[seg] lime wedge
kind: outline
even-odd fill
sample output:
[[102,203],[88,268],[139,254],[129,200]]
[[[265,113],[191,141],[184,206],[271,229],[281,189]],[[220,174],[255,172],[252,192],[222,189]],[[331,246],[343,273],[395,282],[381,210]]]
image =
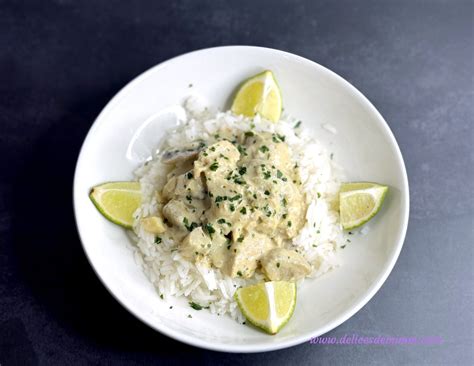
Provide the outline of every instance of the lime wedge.
[[234,295],[238,305],[243,314],[249,322],[270,334],[276,334],[290,319],[294,311],[296,303],[296,286],[294,282],[278,281],[272,281],[249,286],[238,289]]
[[374,183],[366,182],[356,182],[354,183],[346,183],[342,184],[339,195],[340,215],[341,224],[346,230],[361,226],[367,222],[378,213],[381,207],[389,187]]
[[109,182],[93,187],[90,192],[89,196],[95,206],[103,216],[112,222],[126,228],[132,228],[133,222],[133,214],[141,204],[141,191],[139,182]]
[[234,99],[231,109],[235,114],[240,114],[251,117],[258,113],[264,118],[274,122],[278,121],[280,117],[282,108],[282,99],[280,90],[272,72],[267,70],[248,79],[241,85]]

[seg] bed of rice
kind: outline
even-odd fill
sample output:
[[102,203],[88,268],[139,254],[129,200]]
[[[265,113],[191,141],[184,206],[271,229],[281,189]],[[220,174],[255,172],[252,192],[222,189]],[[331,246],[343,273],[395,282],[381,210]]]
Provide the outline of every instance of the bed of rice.
[[343,232],[339,223],[338,212],[333,209],[337,200],[342,170],[332,161],[330,153],[317,142],[303,126],[295,128],[297,121],[286,116],[277,124],[260,119],[257,115],[253,120],[229,113],[214,112],[201,104],[196,98],[189,98],[184,105],[187,117],[168,133],[152,161],[146,163],[135,172],[137,178],[141,183],[143,198],[142,206],[136,212],[133,238],[136,243],[135,258],[162,298],[184,296],[190,301],[209,307],[210,312],[221,315],[226,314],[239,321],[244,320],[233,297],[235,290],[239,287],[263,280],[263,275],[257,272],[253,278],[248,280],[223,276],[219,270],[199,267],[182,258],[174,242],[164,238],[160,245],[155,244],[155,237],[141,228],[140,218],[157,213],[156,191],[161,189],[166,182],[166,175],[170,168],[160,162],[160,151],[173,147],[179,148],[197,140],[208,141],[221,127],[228,127],[235,130],[248,131],[251,124],[255,132],[271,132],[286,136],[285,142],[289,145],[294,161],[298,163],[302,187],[308,207],[305,225],[287,247],[298,249],[315,269],[310,277],[317,277],[338,265],[337,249],[344,244]]

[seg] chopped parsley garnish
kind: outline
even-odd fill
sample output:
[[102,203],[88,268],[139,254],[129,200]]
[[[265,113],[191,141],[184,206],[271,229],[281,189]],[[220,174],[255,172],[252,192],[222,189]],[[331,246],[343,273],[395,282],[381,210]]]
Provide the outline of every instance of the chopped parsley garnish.
[[277,170],[277,178],[282,178],[283,177],[283,173],[279,170]]
[[291,227],[292,226],[292,222],[290,221],[287,222],[288,227]]
[[242,207],[240,211],[240,213],[245,215],[247,212],[246,207]]
[[264,179],[269,179],[271,177],[271,173],[269,171],[265,171],[264,173],[263,171],[263,175]]
[[242,241],[243,243],[244,237],[244,236],[242,235],[236,240],[241,243]]
[[242,175],[246,174],[247,170],[247,169],[246,167],[242,167],[238,169],[240,170],[238,171],[240,175]]
[[239,177],[237,177],[234,179],[234,183],[241,185],[246,184],[246,182],[243,178]]
[[245,134],[246,137],[250,137],[254,136],[254,133],[252,131],[249,131],[245,132]]
[[157,244],[163,243],[162,242],[162,238],[158,236],[156,237],[155,238],[154,243]]
[[215,230],[212,225],[208,223],[208,224],[205,225],[206,232],[207,231],[209,234],[209,236],[210,234],[212,239],[212,234],[215,233]]
[[321,196],[321,195],[318,191],[317,193],[317,198],[320,198]]
[[205,143],[201,141],[199,144],[198,148],[202,148],[206,146],[206,144]]
[[240,278],[242,276],[242,272],[240,271],[238,271],[237,274]]
[[286,198],[282,198],[281,202],[284,207],[286,207],[287,203]]
[[216,196],[215,201],[215,203],[217,203],[221,202],[225,200],[227,200],[227,196]]
[[266,145],[262,145],[259,149],[262,153],[268,152],[269,150],[269,149]]
[[196,227],[200,226],[197,223],[193,222],[190,225],[188,220],[185,216],[185,218],[183,218],[183,223],[188,231],[193,231]]
[[229,206],[231,211],[234,212],[235,211],[235,207],[234,204],[230,204],[230,206]]
[[212,146],[208,149],[210,149],[210,151],[215,152],[215,148],[216,147]]
[[266,191],[265,189],[264,194],[268,196],[269,194],[270,196],[270,193],[267,189]]
[[203,307],[203,306],[194,302],[189,302],[189,305],[195,310],[199,310],[197,311],[204,309],[208,307]]
[[302,122],[303,121],[299,121],[295,124],[294,128],[296,129],[300,127]]
[[217,164],[219,163],[215,162],[210,165],[210,169],[211,171],[215,171],[217,170],[219,165]]
[[233,201],[238,200],[242,198],[242,195],[240,194],[238,194],[234,196],[229,198],[229,201]]
[[190,203],[192,200],[192,196],[188,195],[187,194],[186,198]]
[[243,146],[239,144],[238,143],[237,148],[240,154],[245,155],[243,156],[247,156],[246,148]]
[[163,299],[164,299],[164,298],[163,294],[160,294],[160,298]]
[[226,222],[226,220],[222,218],[216,221],[220,224],[225,224]]
[[280,267],[280,263],[278,261],[276,264],[277,269],[278,268]]
[[188,179],[192,179],[193,177],[193,173],[192,172],[188,172],[186,176],[187,176]]

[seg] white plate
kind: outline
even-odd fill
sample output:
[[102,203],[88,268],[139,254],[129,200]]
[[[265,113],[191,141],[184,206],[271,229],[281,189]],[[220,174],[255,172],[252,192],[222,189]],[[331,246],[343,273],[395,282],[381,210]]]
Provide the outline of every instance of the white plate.
[[[160,332],[185,343],[214,350],[234,352],[255,352],[279,349],[299,344],[329,331],[348,319],[370,300],[384,282],[395,264],[402,247],[407,227],[409,207],[408,183],[403,159],[395,139],[383,118],[366,98],[351,85],[333,72],[309,60],[281,51],[257,47],[234,46],[207,49],[186,54],[158,65],[138,77],[119,92],[104,109],[91,128],[84,143],[77,163],[74,185],[74,205],[77,225],[86,255],[95,271],[105,286],[120,303],[139,319]],[[343,266],[318,279],[305,281],[299,290],[296,310],[291,320],[278,335],[270,336],[223,316],[212,315],[206,311],[194,311],[183,299],[161,299],[134,260],[126,232],[103,218],[88,198],[89,188],[102,182],[132,179],[133,170],[147,157],[163,135],[163,130],[173,125],[179,116],[179,105],[191,92],[203,95],[215,106],[221,109],[228,108],[229,99],[238,84],[246,78],[265,69],[273,70],[282,90],[285,110],[303,121],[334,154],[334,159],[345,168],[348,179],[380,182],[390,186],[390,191],[382,210],[370,223],[370,232],[365,236],[355,236],[342,252]],[[320,126],[329,122],[339,133],[333,134]]]

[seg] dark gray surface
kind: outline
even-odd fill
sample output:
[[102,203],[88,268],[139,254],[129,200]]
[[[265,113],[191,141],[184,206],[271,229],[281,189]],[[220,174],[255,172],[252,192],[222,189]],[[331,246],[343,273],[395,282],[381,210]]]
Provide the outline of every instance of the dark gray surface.
[[[0,293],[0,365],[110,364],[131,365],[159,363],[250,364],[407,365],[467,365],[473,363],[473,160],[473,2],[449,1],[279,1],[254,4],[247,1],[222,2],[208,1],[34,1],[28,3],[0,0]],[[232,44],[260,45],[290,51],[323,64],[349,80],[371,100],[387,120],[400,145],[407,167],[411,190],[411,216],[406,242],[392,274],[377,295],[356,315],[328,335],[357,334],[361,336],[441,336],[443,345],[365,346],[320,346],[307,344],[266,354],[236,355],[211,352],[179,344],[147,328],[116,303],[98,281],[84,257],[74,226],[71,201],[72,175],[79,148],[93,120],[110,98],[129,80],[151,66],[179,54],[206,47]]]

